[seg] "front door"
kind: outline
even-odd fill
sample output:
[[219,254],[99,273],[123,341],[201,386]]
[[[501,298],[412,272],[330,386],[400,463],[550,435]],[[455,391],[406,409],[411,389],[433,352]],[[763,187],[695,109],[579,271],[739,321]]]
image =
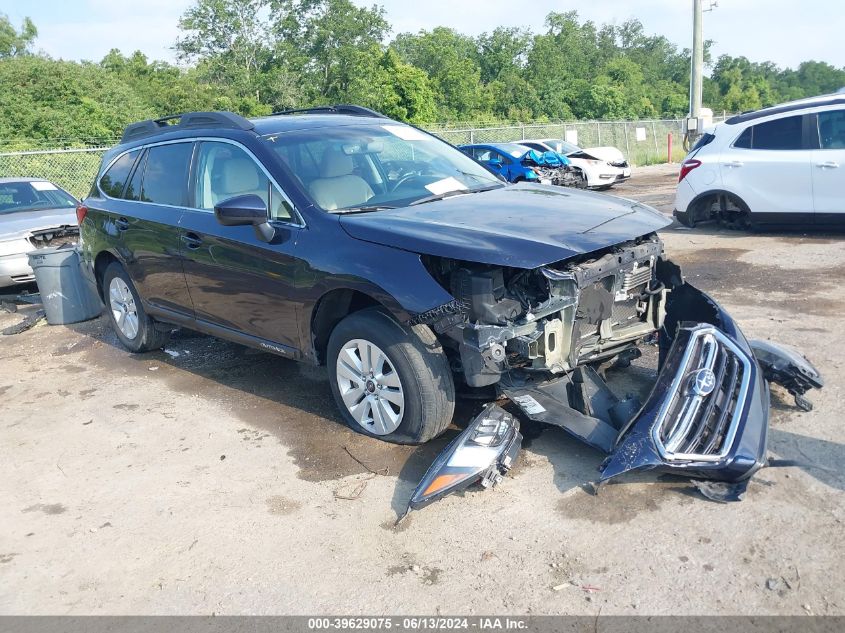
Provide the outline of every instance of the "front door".
[[[256,159],[239,145],[221,141],[203,141],[198,147],[192,184],[193,208],[183,214],[180,226],[185,279],[198,321],[259,339],[256,343],[291,356],[300,349],[294,281],[297,267],[295,253],[300,227],[294,223],[290,204]],[[271,245],[258,238],[253,226],[222,226],[212,212],[215,205],[227,199],[244,194],[257,194],[269,204],[270,218],[276,228],[277,237]]]
[[817,224],[845,224],[845,109],[820,112],[816,115],[817,130],[819,135],[819,148],[813,152],[812,163],[813,197]]

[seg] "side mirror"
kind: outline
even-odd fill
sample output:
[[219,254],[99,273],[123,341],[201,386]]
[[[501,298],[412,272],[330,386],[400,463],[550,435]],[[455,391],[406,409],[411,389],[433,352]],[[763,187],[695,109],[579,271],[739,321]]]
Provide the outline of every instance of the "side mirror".
[[251,225],[255,227],[257,237],[263,241],[270,242],[275,236],[275,230],[268,220],[268,207],[260,196],[253,194],[246,194],[233,197],[223,201],[214,207],[215,215],[219,223],[225,226],[247,226]]
[[233,197],[219,203],[214,209],[215,215],[219,223],[226,226],[258,225],[267,222],[268,213],[266,204],[260,197],[254,194],[247,194]]

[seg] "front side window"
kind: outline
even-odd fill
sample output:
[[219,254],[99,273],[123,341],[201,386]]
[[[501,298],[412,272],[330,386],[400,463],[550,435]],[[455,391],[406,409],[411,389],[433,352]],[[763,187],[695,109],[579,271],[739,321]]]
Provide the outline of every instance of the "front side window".
[[100,180],[100,189],[107,195],[114,198],[121,198],[123,193],[125,183],[129,176],[133,166],[141,150],[134,150],[124,154],[115,161],[102,176]]
[[821,112],[817,115],[820,146],[821,149],[845,149],[845,110],[836,110],[834,111]]
[[201,143],[197,161],[197,176],[194,185],[194,194],[195,206],[200,209],[212,211],[217,204],[237,196],[251,194],[259,196],[267,205],[270,212],[270,219],[291,220],[291,207],[280,191],[251,156],[240,147],[227,143],[210,141]]
[[802,128],[803,116],[799,115],[777,119],[755,125],[744,131],[734,144],[735,147],[747,148],[761,150],[799,150],[803,148],[802,137]]
[[459,150],[428,134],[407,125],[386,121],[382,124],[365,123],[291,131],[264,136],[264,140],[278,157],[280,163],[293,174],[317,205],[327,211],[366,210],[403,206],[435,196],[448,195],[506,185],[493,174]]
[[48,181],[20,181],[0,183],[0,214],[10,213],[40,209],[67,208],[75,207],[78,203],[74,198]]
[[184,206],[189,171],[193,149],[193,143],[177,143],[154,146],[148,149],[141,187],[141,201],[174,206]]

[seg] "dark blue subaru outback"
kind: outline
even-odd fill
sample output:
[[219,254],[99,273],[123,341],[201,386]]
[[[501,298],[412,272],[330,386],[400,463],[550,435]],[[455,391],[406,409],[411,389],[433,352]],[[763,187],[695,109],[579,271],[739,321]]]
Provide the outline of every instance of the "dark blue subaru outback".
[[[453,420],[456,386],[508,397],[531,420],[559,426],[609,455],[602,467],[602,480],[634,469],[661,468],[723,483],[708,494],[730,496],[764,463],[768,416],[768,390],[753,351],[731,317],[714,301],[685,282],[678,267],[665,258],[657,231],[670,223],[662,214],[635,202],[588,192],[529,183],[511,184],[435,136],[361,107],[343,105],[284,112],[252,121],[227,112],[190,113],[128,125],[120,144],[106,154],[91,193],[78,210],[86,269],[106,305],[118,338],[131,352],[162,348],[174,327],[186,327],[305,362],[325,365],[340,413],[353,429],[394,443],[422,443],[441,434]],[[472,482],[495,483],[516,456],[521,438],[517,419],[492,404],[447,449],[423,481],[412,502],[415,508]],[[640,355],[639,345],[660,340],[652,392],[643,401],[615,394],[604,381],[601,366],[614,361],[621,368]]]

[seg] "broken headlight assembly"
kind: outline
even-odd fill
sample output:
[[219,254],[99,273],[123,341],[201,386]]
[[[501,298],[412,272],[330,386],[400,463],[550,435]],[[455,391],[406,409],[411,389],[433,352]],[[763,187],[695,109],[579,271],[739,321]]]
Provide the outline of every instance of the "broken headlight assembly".
[[463,432],[444,449],[428,470],[411,497],[408,509],[419,509],[446,495],[463,489],[478,481],[485,487],[494,486],[510,468],[519,452],[522,440],[518,421],[511,415],[491,402],[469,425]]

